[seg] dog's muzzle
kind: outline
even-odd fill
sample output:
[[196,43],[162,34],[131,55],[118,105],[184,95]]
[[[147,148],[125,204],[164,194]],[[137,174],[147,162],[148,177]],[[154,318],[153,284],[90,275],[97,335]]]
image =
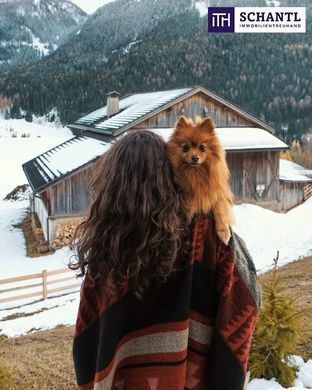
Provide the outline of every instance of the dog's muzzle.
[[199,157],[197,155],[193,155],[191,158],[191,160],[193,164],[197,164],[199,160]]

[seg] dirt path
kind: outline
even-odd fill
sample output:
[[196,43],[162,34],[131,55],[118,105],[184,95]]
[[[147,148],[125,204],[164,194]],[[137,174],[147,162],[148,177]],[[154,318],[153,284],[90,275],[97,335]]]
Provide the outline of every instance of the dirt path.
[[[29,383],[29,389],[42,390],[71,390],[75,389],[73,368],[71,355],[73,327],[58,327],[50,331],[37,332],[26,336],[15,338],[2,340],[0,347],[0,361],[6,365],[10,370],[15,371],[15,387],[9,390],[20,390],[25,383]],[[293,296],[298,298],[298,305],[303,311],[303,330],[304,336],[300,348],[300,353],[306,358],[312,358],[312,257],[308,257],[280,268],[279,273],[282,283],[286,288],[287,292]],[[270,276],[270,272],[260,277],[261,283],[265,282]]]

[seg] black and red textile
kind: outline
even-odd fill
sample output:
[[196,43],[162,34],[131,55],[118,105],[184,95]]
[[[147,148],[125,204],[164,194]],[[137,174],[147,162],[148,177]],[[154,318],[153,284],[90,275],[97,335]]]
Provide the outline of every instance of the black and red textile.
[[261,300],[261,289],[257,281],[256,271],[250,255],[242,239],[233,230],[228,247],[217,238],[213,216],[199,215],[193,220],[192,247],[188,266],[184,269],[173,273],[167,282],[146,292],[142,300],[137,299],[132,293],[126,292],[118,297],[112,297],[104,284],[91,285],[86,277],[83,285],[74,338],[73,353],[77,382],[79,390],[180,390],[188,389],[197,390],[242,390],[246,383],[249,353],[252,336]]

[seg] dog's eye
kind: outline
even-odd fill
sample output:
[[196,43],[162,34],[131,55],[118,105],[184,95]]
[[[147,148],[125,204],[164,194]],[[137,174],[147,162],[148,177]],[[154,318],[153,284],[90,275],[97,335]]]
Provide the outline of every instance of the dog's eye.
[[205,152],[206,150],[206,146],[203,144],[202,143],[199,147],[199,148],[201,152]]
[[187,144],[183,144],[182,147],[184,152],[188,152],[190,150],[190,146]]

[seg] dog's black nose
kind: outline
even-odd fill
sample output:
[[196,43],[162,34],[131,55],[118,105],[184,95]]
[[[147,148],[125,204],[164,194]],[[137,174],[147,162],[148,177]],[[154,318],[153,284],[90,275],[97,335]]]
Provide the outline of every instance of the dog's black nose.
[[197,163],[199,159],[200,158],[196,155],[193,155],[191,158],[191,159],[193,163]]

